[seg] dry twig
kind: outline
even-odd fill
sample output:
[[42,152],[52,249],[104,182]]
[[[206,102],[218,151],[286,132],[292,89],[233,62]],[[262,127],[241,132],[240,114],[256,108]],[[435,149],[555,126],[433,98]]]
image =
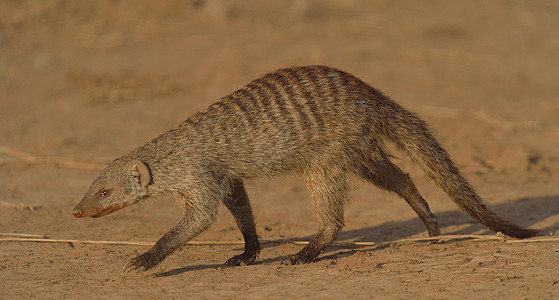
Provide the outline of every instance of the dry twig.
[[[29,242],[52,243],[59,243],[82,244],[90,244],[113,245],[122,245],[145,246],[152,246],[156,243],[152,242],[134,241],[114,241],[92,240],[59,239],[33,238],[13,237],[15,238],[0,238],[0,242]],[[244,241],[192,241],[187,243],[187,245],[229,245],[244,244]]]
[[14,237],[21,238],[37,238],[44,239],[46,238],[44,234],[39,235],[35,234],[31,234],[13,233],[0,233],[0,236]]
[[15,204],[0,200],[0,206],[1,206],[18,210],[29,210],[33,211],[40,207],[41,206],[35,206],[27,205],[22,203],[18,204]]
[[[499,236],[479,235],[440,235],[440,236],[420,238],[403,239],[386,242],[353,242],[337,241],[333,243],[333,246],[344,247],[354,247],[379,246],[401,244],[411,244],[419,242],[438,241],[447,241],[467,239],[471,239],[483,241],[502,241],[508,243],[522,243],[545,242],[559,242],[559,238],[543,238],[535,239],[509,240],[504,237]],[[56,243],[85,244],[119,245],[152,246],[155,242],[129,241],[114,241],[92,240],[58,239],[52,239],[44,238],[44,235],[36,235],[12,233],[0,233],[0,236],[11,236],[13,237],[0,238],[0,242],[33,242]],[[190,241],[186,245],[242,245],[245,241]],[[296,245],[305,245],[309,243],[308,241],[295,241],[288,239],[281,239],[277,240],[261,240],[262,243],[290,243]]]
[[21,151],[4,146],[0,145],[0,152],[7,155],[24,161],[28,163],[35,164],[40,164],[54,166],[58,166],[62,167],[75,169],[96,170],[101,170],[106,166],[103,164],[93,163],[58,157],[43,157],[37,156],[27,152]]

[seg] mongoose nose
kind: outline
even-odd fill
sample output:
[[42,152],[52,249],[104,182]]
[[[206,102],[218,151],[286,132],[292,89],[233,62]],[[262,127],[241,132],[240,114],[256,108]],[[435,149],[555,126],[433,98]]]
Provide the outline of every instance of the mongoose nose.
[[73,215],[78,218],[81,217],[82,213],[81,210],[73,210]]

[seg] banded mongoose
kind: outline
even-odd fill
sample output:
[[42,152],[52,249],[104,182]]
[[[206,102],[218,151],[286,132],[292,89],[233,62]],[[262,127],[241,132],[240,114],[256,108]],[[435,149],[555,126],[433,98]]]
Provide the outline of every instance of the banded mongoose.
[[407,174],[391,162],[383,142],[388,141],[393,143],[423,169],[428,176],[464,211],[490,229],[512,237],[527,238],[537,234],[538,230],[521,228],[501,218],[488,208],[429,131],[426,123],[379,91],[348,73],[325,66],[305,66],[280,69],[255,80],[194,115],[165,133],[110,163],[94,181],[82,200],[74,209],[73,215],[77,217],[99,217],[135,203],[145,198],[172,192],[184,206],[184,217],[148,251],[130,261],[125,268],[129,270],[148,270],[155,266],[171,253],[208,228],[216,219],[219,205],[223,202],[233,215],[245,241],[245,252],[231,258],[225,264],[244,265],[254,263],[261,250],[248,197],[243,182],[245,178],[268,177],[290,173],[303,173],[320,229],[309,244],[296,254],[286,257],[285,264],[311,263],[332,242],[344,224],[344,205],[348,196],[347,174],[354,174],[386,190],[394,192],[406,200],[425,225],[430,236],[440,235],[437,220]]

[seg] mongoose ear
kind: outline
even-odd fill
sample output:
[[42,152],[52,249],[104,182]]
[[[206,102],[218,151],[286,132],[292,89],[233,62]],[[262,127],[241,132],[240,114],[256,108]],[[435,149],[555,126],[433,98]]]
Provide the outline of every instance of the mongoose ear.
[[150,179],[150,174],[149,170],[146,165],[142,161],[136,160],[132,162],[132,175],[137,178],[138,181],[142,189],[146,189],[144,188],[149,184],[151,177]]

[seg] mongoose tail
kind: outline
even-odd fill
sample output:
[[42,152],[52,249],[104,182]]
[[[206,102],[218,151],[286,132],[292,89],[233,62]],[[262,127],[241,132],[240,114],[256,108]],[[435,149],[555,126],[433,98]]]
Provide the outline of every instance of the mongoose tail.
[[[382,133],[401,150],[408,154],[415,163],[419,165],[430,178],[464,211],[476,220],[490,229],[516,238],[528,238],[538,234],[540,230],[522,228],[498,216],[488,207],[462,175],[450,158],[448,154],[438,143],[428,130],[426,123],[401,107],[398,103],[386,107],[392,117],[381,118],[379,127]],[[393,122],[394,116],[401,116],[402,122]]]

